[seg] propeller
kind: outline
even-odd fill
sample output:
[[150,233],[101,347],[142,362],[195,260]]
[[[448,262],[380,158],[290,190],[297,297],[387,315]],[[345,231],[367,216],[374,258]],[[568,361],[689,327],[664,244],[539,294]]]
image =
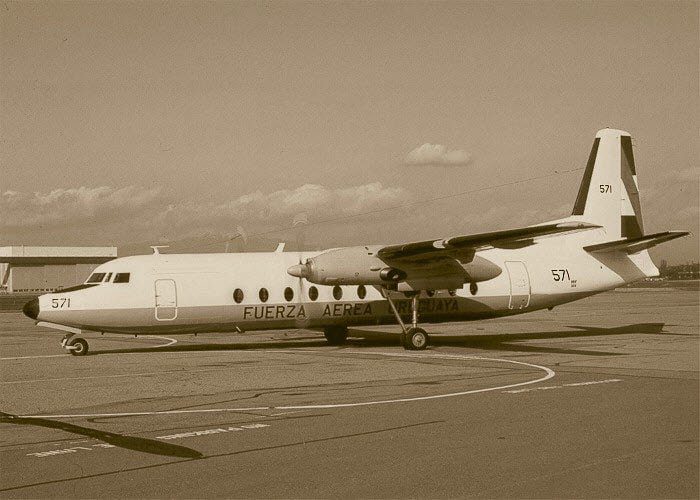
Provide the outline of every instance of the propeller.
[[295,215],[291,226],[296,229],[297,249],[298,256],[297,257],[298,264],[289,268],[287,272],[291,275],[302,279],[308,276],[308,270],[306,270],[306,261],[302,262],[303,257],[302,255],[302,251],[304,240],[304,232],[303,228],[308,224],[308,216],[304,211]]
[[[297,305],[298,303],[298,308],[295,320],[296,326],[299,328],[304,328],[308,327],[310,321],[309,316],[309,311],[305,311],[305,313],[302,317],[299,313],[304,307],[304,300],[307,295],[307,291],[305,286],[306,264],[301,262],[303,258],[300,250],[298,253],[298,264],[290,267],[287,272],[291,275],[299,278],[298,294]],[[301,272],[292,272],[292,270]],[[300,271],[304,269],[304,273]]]
[[310,275],[309,263],[309,259],[305,259],[302,263],[302,256],[300,251],[299,253],[298,260],[298,264],[291,266],[287,269],[287,273],[292,276],[297,277],[301,279],[306,278]]
[[[292,227],[296,228],[297,244],[297,264],[288,268],[287,273],[295,277],[299,277],[298,296],[298,301],[299,309],[301,309],[306,293],[304,282],[310,271],[307,265],[308,259],[303,259],[304,226],[308,225],[308,216],[304,211],[294,216]],[[305,327],[308,323],[308,314],[300,318],[297,312],[296,324],[301,327]]]

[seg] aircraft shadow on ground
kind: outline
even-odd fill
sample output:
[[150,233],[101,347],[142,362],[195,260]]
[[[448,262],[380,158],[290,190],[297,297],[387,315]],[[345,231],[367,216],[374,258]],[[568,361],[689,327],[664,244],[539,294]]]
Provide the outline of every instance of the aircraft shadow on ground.
[[153,454],[183,458],[202,458],[202,454],[196,450],[182,446],[151,439],[124,435],[81,426],[51,419],[23,417],[0,412],[0,423],[35,426],[55,429],[96,439],[117,447]]
[[[636,334],[671,334],[663,331],[665,323],[642,323],[608,328],[569,325],[570,330],[535,332],[486,334],[452,335],[433,331],[431,335],[431,344],[435,346],[454,346],[481,350],[544,353],[572,354],[594,356],[624,355],[623,353],[544,346],[524,343],[529,341]],[[320,347],[328,345],[320,334],[318,337],[291,338],[287,340],[253,341],[248,342],[205,344],[184,343],[161,347],[136,347],[132,348],[91,351],[92,355],[123,353],[176,352],[277,349]],[[355,329],[350,329],[350,337],[346,345],[355,348],[369,348],[399,345],[398,332],[383,332]]]
[[[482,350],[545,353],[572,354],[595,356],[621,355],[625,353],[543,346],[523,343],[527,341],[562,339],[633,334],[658,334],[663,333],[664,323],[643,323],[618,327],[606,328],[579,326],[566,326],[574,330],[567,330],[540,332],[508,333],[464,335],[431,335],[431,344],[438,346],[455,346]],[[365,336],[365,342],[371,343],[375,340]]]

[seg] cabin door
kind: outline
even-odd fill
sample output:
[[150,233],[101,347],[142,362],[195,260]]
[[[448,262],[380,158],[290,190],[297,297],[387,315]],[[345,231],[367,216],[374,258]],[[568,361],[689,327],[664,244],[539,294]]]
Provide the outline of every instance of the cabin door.
[[504,262],[508,272],[510,283],[510,292],[509,309],[523,309],[528,307],[530,299],[531,292],[529,276],[526,266],[523,262],[516,261]]
[[160,321],[169,321],[174,320],[177,316],[177,294],[175,281],[170,279],[160,279],[155,281],[155,318]]

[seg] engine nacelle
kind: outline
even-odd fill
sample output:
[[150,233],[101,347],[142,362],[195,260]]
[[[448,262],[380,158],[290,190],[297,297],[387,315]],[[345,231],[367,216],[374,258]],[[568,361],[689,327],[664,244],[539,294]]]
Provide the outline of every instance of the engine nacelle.
[[306,260],[306,263],[290,267],[287,272],[294,276],[306,278],[310,282],[323,285],[384,285],[397,282],[406,278],[406,273],[399,269],[390,266],[375,256],[379,246],[371,247],[360,246],[341,248],[328,251]]

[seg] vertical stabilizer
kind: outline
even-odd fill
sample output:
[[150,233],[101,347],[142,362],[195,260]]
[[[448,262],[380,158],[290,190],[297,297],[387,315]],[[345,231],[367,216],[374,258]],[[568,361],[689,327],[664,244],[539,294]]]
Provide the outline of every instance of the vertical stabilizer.
[[597,132],[572,214],[576,218],[603,226],[610,240],[639,237],[643,235],[643,224],[634,158],[630,134],[620,130],[604,129]]

